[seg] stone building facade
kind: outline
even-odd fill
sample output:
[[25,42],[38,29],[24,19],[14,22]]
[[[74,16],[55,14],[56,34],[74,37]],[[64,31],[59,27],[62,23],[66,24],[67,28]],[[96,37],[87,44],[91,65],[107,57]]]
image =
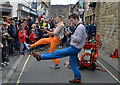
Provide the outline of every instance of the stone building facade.
[[63,21],[65,22],[69,22],[68,16],[70,15],[71,8],[75,5],[73,4],[70,4],[66,5],[51,5],[51,6],[50,10],[51,8],[50,13],[54,18],[59,15],[63,16]]
[[106,46],[106,44],[109,39],[110,34],[113,28],[114,24],[116,24],[115,28],[112,34],[112,36],[110,40],[106,50],[107,54],[110,54],[114,52],[116,48],[117,49],[120,48],[119,46],[118,48],[118,33],[119,35],[118,30],[120,33],[120,28],[118,24],[119,21],[120,23],[119,19],[120,21],[120,15],[119,17],[120,13],[119,15],[120,11],[119,12],[120,8],[120,7],[118,7],[120,4],[120,3],[116,2],[96,2],[96,6],[94,7],[89,7],[88,9],[88,2],[85,2],[84,5],[84,21],[88,21],[90,24],[90,21],[95,21],[95,23],[97,26],[97,33],[100,33],[101,37],[100,40],[102,45],[104,40],[104,39],[109,26],[111,23],[111,27],[106,39],[105,44]]

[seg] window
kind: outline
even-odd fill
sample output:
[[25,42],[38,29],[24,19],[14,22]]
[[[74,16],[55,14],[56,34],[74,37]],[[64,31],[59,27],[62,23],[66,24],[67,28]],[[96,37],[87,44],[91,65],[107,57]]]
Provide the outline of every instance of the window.
[[95,21],[95,13],[93,16],[93,21]]
[[92,20],[92,14],[90,17],[90,23]]

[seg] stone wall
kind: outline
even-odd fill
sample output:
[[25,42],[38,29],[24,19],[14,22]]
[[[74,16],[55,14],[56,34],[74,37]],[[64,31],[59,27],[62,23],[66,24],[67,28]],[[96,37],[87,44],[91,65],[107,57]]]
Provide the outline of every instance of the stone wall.
[[118,45],[119,55],[120,57],[120,1],[118,4],[118,9],[119,7],[118,12]]
[[89,15],[95,14],[95,22],[97,26],[97,33],[100,33],[101,37],[100,40],[101,38],[101,45],[103,41],[109,26],[111,23],[111,28],[108,34],[107,39],[105,43],[105,46],[108,40],[114,24],[116,24],[116,26],[113,33],[111,38],[109,42],[109,45],[107,47],[107,53],[109,54],[113,53],[116,48],[118,48],[118,2],[98,2],[97,1],[96,6],[93,10],[93,8],[89,8],[91,9],[87,12],[85,8],[85,12],[84,15],[85,13],[84,19],[84,21],[86,16],[91,16]]
[[51,5],[51,8],[50,13],[54,18],[59,15],[60,15],[64,16],[63,21],[64,21],[68,20],[69,10],[69,5]]
[[50,12],[50,13],[54,18],[58,15],[60,15],[64,16],[63,18],[63,22],[64,21],[68,23],[69,21],[68,17],[70,14],[71,8],[75,5],[73,4],[70,4],[66,5],[51,5]]

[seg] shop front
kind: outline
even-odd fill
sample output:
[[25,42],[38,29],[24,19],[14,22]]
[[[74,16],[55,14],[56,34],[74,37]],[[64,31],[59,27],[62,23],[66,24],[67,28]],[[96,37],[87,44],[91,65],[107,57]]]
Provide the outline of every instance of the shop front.
[[22,16],[24,18],[28,16],[29,14],[30,16],[30,8],[27,7],[22,4],[18,4],[18,17]]
[[34,21],[37,17],[37,14],[35,10],[34,12],[31,8],[30,13],[30,15],[33,19]]
[[11,13],[12,7],[8,1],[7,3],[1,4],[0,5],[0,17],[6,18],[7,17],[11,17]]

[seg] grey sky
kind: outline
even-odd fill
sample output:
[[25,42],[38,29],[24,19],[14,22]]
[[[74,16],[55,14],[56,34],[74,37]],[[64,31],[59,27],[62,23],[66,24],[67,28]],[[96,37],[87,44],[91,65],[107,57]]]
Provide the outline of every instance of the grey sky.
[[51,5],[60,4],[64,5],[69,4],[74,4],[79,0],[51,0]]

